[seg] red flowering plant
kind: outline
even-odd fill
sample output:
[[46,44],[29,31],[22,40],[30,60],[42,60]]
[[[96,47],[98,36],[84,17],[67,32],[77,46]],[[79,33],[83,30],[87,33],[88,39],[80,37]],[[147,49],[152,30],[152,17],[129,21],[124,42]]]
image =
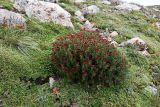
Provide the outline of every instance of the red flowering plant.
[[95,32],[84,31],[80,31],[80,32],[73,34],[69,34],[68,36],[64,36],[57,38],[57,40],[53,43],[52,56],[51,58],[53,63],[60,73],[63,74],[69,78],[70,80],[75,81],[77,80],[82,82],[93,83],[97,83],[106,84],[110,85],[118,83],[123,79],[124,79],[126,66],[126,61],[123,55],[106,39],[99,34]]

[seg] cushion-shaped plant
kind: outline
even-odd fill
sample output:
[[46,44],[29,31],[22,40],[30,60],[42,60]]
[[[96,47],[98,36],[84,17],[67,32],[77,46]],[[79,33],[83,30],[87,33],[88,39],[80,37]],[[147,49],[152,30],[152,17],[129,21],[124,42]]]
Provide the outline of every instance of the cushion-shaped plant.
[[125,58],[106,38],[95,32],[83,31],[73,34],[69,34],[68,36],[64,36],[58,37],[55,42],[54,40],[52,52],[52,61],[53,63],[60,73],[68,77],[68,79],[72,80],[73,81],[77,81],[89,83],[97,83],[110,85],[119,83],[120,81],[124,79],[125,75],[126,67],[126,62]]

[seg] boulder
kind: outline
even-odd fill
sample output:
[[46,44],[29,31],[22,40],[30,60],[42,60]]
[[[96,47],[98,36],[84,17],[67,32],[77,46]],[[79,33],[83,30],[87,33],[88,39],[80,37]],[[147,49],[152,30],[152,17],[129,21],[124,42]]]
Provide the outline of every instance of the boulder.
[[138,49],[139,51],[143,51],[147,49],[146,43],[141,39],[139,37],[135,37],[127,41],[121,43],[119,46],[123,46],[121,47],[128,45],[132,45]]
[[34,0],[16,0],[14,6],[18,11],[24,11],[28,17],[37,19],[41,21],[42,22],[54,22],[54,23],[62,25],[67,27],[74,28],[74,27],[71,21],[71,17],[70,13],[69,13],[57,4],[55,3],[46,2],[42,1]]
[[13,3],[14,8],[18,10],[20,12],[25,12],[25,8],[27,8],[27,7],[30,2],[34,2],[32,3],[39,1],[37,0],[14,0],[14,5]]
[[121,4],[115,7],[115,9],[120,10],[124,10],[129,11],[136,10],[137,11],[141,9],[141,7],[135,4],[128,3],[124,3],[122,4]]
[[22,29],[26,29],[26,22],[25,18],[23,18],[21,14],[9,11],[4,9],[0,9],[0,25],[4,27],[10,27]]
[[84,15],[87,14],[95,14],[100,12],[100,10],[96,5],[93,5],[86,7],[81,10],[81,11]]

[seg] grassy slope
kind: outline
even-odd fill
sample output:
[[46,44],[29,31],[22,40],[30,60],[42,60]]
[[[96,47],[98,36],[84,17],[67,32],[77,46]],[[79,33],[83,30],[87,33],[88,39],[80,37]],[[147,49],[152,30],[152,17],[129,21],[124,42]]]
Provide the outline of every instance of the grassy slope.
[[[153,106],[153,99],[155,100],[154,105],[159,103],[158,100],[159,100],[157,95],[157,99],[149,94],[150,93],[145,92],[144,87],[153,82],[151,74],[152,72],[151,65],[159,65],[160,57],[160,38],[158,29],[152,26],[152,22],[153,23],[157,21],[154,19],[149,19],[145,17],[142,13],[138,12],[123,13],[109,12],[111,7],[105,5],[101,5],[96,2],[96,4],[101,8],[102,12],[97,15],[90,15],[86,16],[89,20],[95,23],[98,28],[105,29],[106,27],[113,30],[117,30],[119,32],[120,36],[114,39],[120,43],[135,36],[138,36],[147,42],[149,49],[153,54],[152,56],[148,58],[140,55],[135,50],[130,47],[125,48],[120,50],[126,53],[127,58],[129,62],[129,73],[128,73],[125,86],[122,88],[118,87],[113,87],[109,88],[103,87],[88,89],[79,84],[73,84],[69,83],[65,78],[55,84],[55,86],[60,87],[60,101],[65,105],[69,104],[69,99],[75,100],[79,106],[92,106],[96,107],[100,106],[111,107],[119,106],[142,107],[149,107]],[[0,94],[1,94],[7,91],[9,93],[7,97],[3,100],[3,105],[7,107],[20,106],[32,107],[33,106],[53,106],[57,107],[60,103],[55,101],[56,96],[52,94],[47,84],[41,85],[33,85],[35,84],[21,82],[19,79],[20,76],[25,76],[35,78],[40,76],[44,77],[55,72],[49,59],[49,55],[51,52],[51,43],[54,37],[64,35],[71,31],[63,27],[54,24],[40,23],[34,20],[28,19],[27,23],[28,27],[27,31],[22,31],[14,29],[10,29],[0,28],[0,90]],[[73,6],[73,4],[67,4],[62,6],[73,14],[77,7]],[[75,23],[77,30],[80,23],[73,17],[73,22]],[[5,5],[9,3],[5,0],[2,0]],[[90,2],[87,4],[94,4],[95,2]]]

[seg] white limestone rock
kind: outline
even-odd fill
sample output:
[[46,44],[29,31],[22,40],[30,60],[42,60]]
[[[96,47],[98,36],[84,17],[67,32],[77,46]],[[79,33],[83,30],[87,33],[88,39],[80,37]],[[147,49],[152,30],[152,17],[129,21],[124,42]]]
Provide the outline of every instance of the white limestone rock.
[[83,30],[90,31],[96,31],[97,29],[98,28],[94,28],[94,24],[89,22],[88,19],[84,24],[81,29]]
[[43,1],[54,3],[58,3],[60,1],[58,0],[40,0]]
[[76,3],[83,3],[87,1],[85,0],[73,0],[75,4]]
[[49,84],[50,88],[53,88],[53,83],[54,85],[55,81],[53,77],[50,77],[49,80]]
[[83,15],[81,11],[79,10],[75,12],[76,17],[81,21],[85,21],[86,20]]
[[118,43],[116,41],[112,41],[111,43],[114,47],[118,47]]
[[127,41],[121,43],[119,46],[123,46],[122,47],[130,44],[131,45],[135,46],[139,51],[143,51],[147,49],[147,45],[146,44],[143,40],[138,37],[135,37]]
[[118,32],[114,31],[109,34],[110,37],[114,37],[118,36]]
[[142,50],[144,51],[138,51],[139,53],[140,54],[144,56],[145,56],[149,57],[150,55],[148,51],[146,50]]
[[4,27],[10,27],[22,29],[26,29],[26,21],[24,17],[23,19],[23,16],[21,14],[9,11],[5,9],[0,9],[0,25]]
[[148,86],[144,89],[147,91],[151,93],[152,95],[156,95],[158,91],[155,87],[156,86]]
[[92,5],[87,7],[86,7],[81,10],[84,15],[87,14],[95,14],[100,12],[100,10],[96,5]]
[[62,25],[67,27],[74,28],[74,27],[71,21],[71,14],[58,5],[59,4],[47,2],[35,0],[16,0],[14,6],[18,11],[24,11],[28,17],[34,18],[40,20],[42,22],[54,22],[54,23]]
[[103,4],[110,5],[112,3],[107,0],[102,0],[101,3]]
[[115,9],[120,10],[132,11],[133,10],[139,11],[141,8],[141,7],[135,4],[127,3],[123,3],[121,4],[116,6]]
[[158,29],[160,29],[160,22],[156,22],[155,24]]

